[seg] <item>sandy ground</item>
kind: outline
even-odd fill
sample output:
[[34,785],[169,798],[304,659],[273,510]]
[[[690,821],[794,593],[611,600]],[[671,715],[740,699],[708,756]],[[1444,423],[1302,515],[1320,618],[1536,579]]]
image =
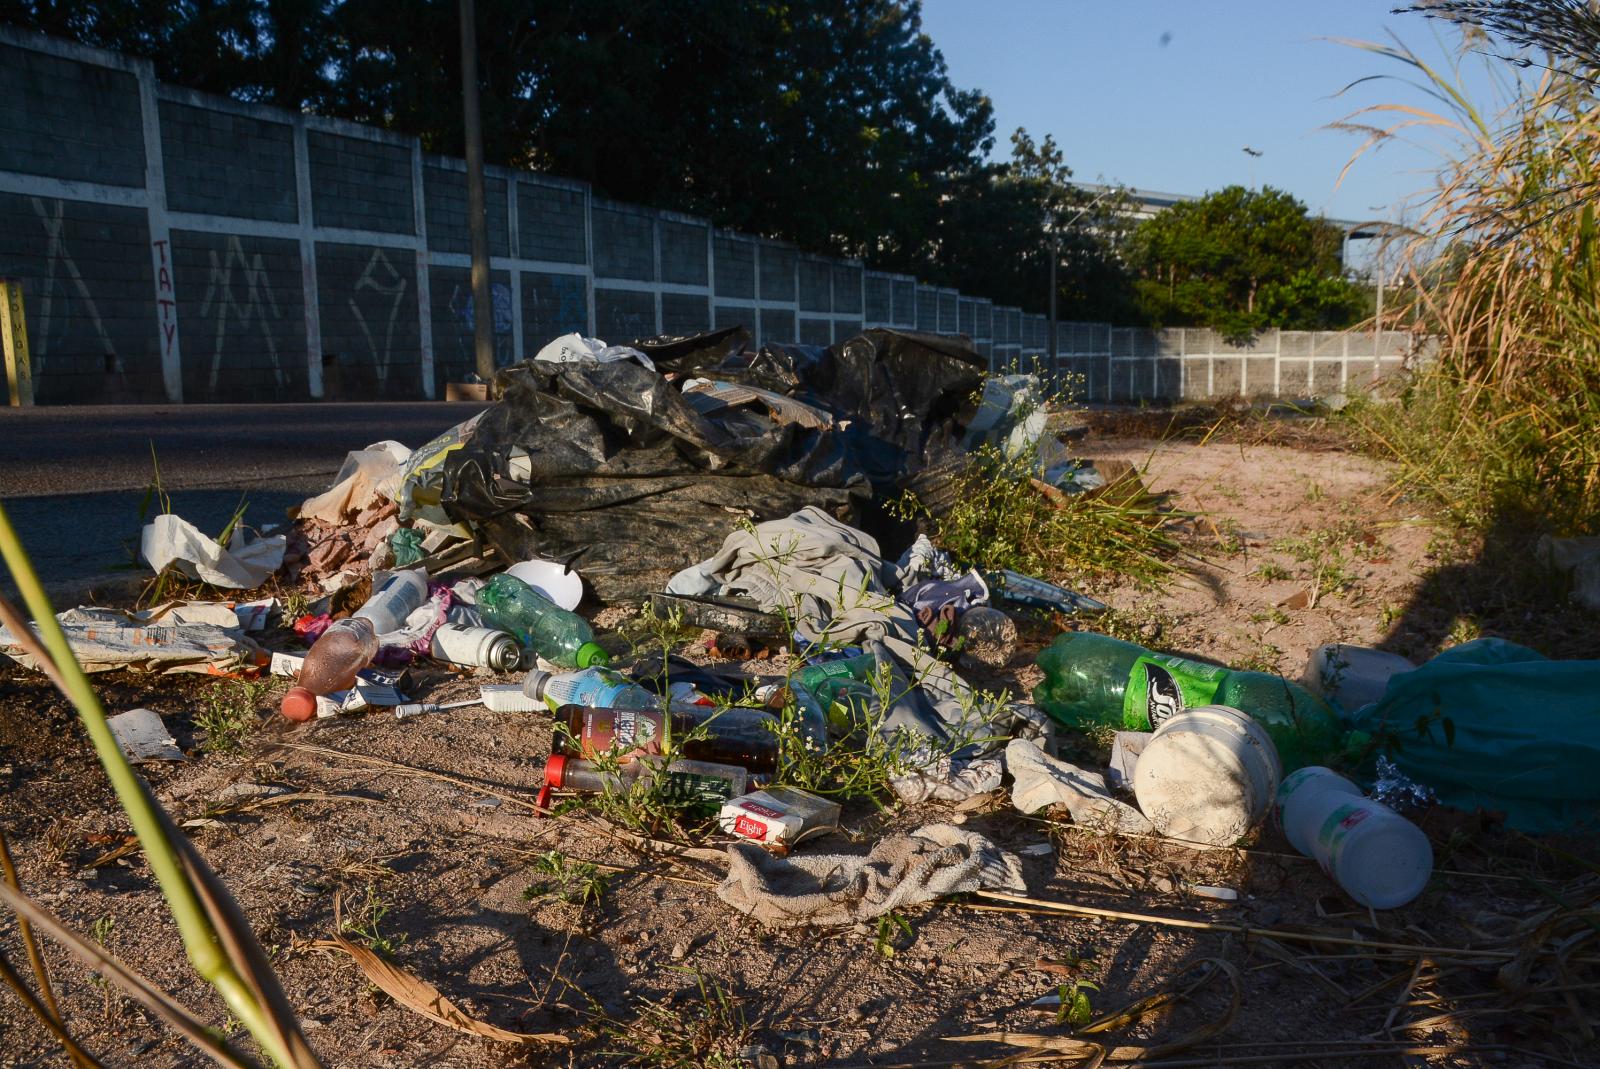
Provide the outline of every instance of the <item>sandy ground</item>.
[[[681,1064],[735,1064],[738,1050],[755,1045],[785,1065],[924,1065],[1005,1054],[1002,1044],[952,1043],[952,1037],[999,1030],[1067,1036],[1070,1029],[1030,1002],[1081,980],[1096,1014],[1157,992],[1195,958],[1216,960],[1211,981],[1169,1009],[1093,1037],[1111,1047],[1170,1042],[1211,1021],[1225,1024],[1181,1055],[1210,1065],[1341,1041],[1474,1049],[1419,1058],[1388,1053],[1378,1064],[1536,1065],[1541,1053],[1595,1065],[1567,1008],[1509,1013],[1494,968],[1414,955],[1093,917],[998,911],[952,900],[908,914],[909,933],[862,931],[760,930],[714,897],[721,865],[639,854],[580,813],[544,820],[528,811],[551,738],[547,718],[466,709],[401,724],[382,716],[293,726],[266,718],[243,756],[206,755],[191,722],[211,681],[99,678],[108,706],[159,708],[193,760],[151,770],[151,782],[247,911],[322,1059],[330,1066],[611,1065],[685,1043]],[[1393,491],[1383,467],[1347,452],[1223,441],[1167,443],[1090,435],[1083,453],[1148,463],[1147,484],[1206,516],[1191,524],[1192,575],[1160,592],[1112,587],[1113,626],[1150,644],[1297,677],[1309,649],[1329,640],[1385,645],[1416,656],[1474,634],[1482,620],[1429,600],[1429,576],[1453,563],[1450,534]],[[1462,946],[1486,914],[1521,916],[1542,904],[1519,880],[1529,873],[1558,886],[1575,871],[1533,845],[1455,813],[1426,814],[1441,871],[1413,906],[1375,915],[1355,907],[1269,825],[1246,847],[1197,851],[1157,840],[1119,839],[1014,812],[1002,794],[976,808],[849,809],[843,833],[807,849],[863,852],[882,833],[937,820],[963,822],[1026,856],[1032,897],[1233,927],[1290,928],[1412,945]],[[0,667],[0,816],[28,892],[250,1048],[218,1000],[188,967],[148,871],[137,856],[93,866],[128,830],[68,708],[33,675]],[[455,1033],[419,1017],[372,988],[346,956],[303,946],[333,930],[336,899],[401,966],[435,984],[464,1010],[507,1029],[566,1034],[573,1046],[517,1048]],[[108,1065],[179,1066],[203,1060],[147,1014],[51,945],[48,955],[67,1022]],[[0,997],[0,1066],[68,1065],[15,999]],[[549,892],[534,859],[548,851],[603,866],[598,902],[572,904]],[[1031,662],[1052,629],[1034,624],[1008,669],[973,681],[1023,690],[1039,677]],[[439,673],[412,688],[430,699],[471,692],[479,681]],[[284,801],[235,811],[252,783],[289,788]],[[23,966],[15,925],[0,918],[0,952]],[[1283,1064],[1373,1064],[1374,1060],[1300,1055]],[[1196,885],[1236,890],[1235,902],[1206,897]]]

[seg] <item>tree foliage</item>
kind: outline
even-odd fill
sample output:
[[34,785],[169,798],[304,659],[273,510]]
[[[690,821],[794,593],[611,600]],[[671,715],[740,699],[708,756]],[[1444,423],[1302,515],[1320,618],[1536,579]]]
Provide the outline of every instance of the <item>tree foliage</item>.
[[[994,110],[982,92],[953,85],[940,52],[921,27],[920,0],[476,0],[480,93],[487,160],[587,180],[600,195],[707,217],[718,225],[794,242],[809,251],[852,257],[1039,313],[1048,310],[1050,257],[1058,257],[1057,316],[1118,322],[1217,322],[1207,304],[1221,301],[1227,326],[1325,324],[1340,320],[1347,296],[1328,269],[1326,243],[1301,210],[1277,216],[1273,196],[1220,213],[1182,211],[1136,243],[1115,195],[1095,199],[1073,184],[1061,147],[1017,130],[1008,160],[993,162]],[[427,151],[460,156],[463,148],[458,4],[449,0],[0,0],[0,21],[150,59],[163,81],[242,100],[343,118],[418,137]],[[1214,235],[1204,241],[1185,236],[1196,224]],[[1145,275],[1136,289],[1129,266]]]
[[1138,276],[1135,286],[1140,305],[1154,324],[1210,326],[1232,337],[1247,337],[1264,328],[1336,329],[1359,320],[1365,305],[1364,292],[1340,276],[1341,230],[1323,220],[1310,217],[1304,205],[1289,194],[1269,187],[1257,191],[1234,185],[1194,201],[1180,203],[1139,227],[1130,257]]

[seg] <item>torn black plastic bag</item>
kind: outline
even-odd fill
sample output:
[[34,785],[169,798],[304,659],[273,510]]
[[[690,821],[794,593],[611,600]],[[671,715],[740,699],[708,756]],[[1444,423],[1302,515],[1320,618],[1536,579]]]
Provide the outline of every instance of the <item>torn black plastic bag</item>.
[[[605,602],[642,597],[673,572],[707,556],[719,546],[729,512],[762,522],[813,504],[854,523],[873,494],[892,496],[931,460],[956,451],[984,366],[970,349],[946,339],[873,331],[816,355],[735,349],[737,334],[725,331],[689,339],[657,339],[634,343],[659,363],[655,373],[631,361],[597,364],[523,363],[496,376],[501,399],[481,415],[471,436],[442,460],[441,507],[454,519],[470,522],[508,560],[540,556],[571,561]],[[809,402],[834,416],[832,427],[803,427],[741,405],[701,414],[678,390],[688,375],[739,382],[738,367],[762,369],[746,382]],[[796,376],[789,387],[778,368]]]

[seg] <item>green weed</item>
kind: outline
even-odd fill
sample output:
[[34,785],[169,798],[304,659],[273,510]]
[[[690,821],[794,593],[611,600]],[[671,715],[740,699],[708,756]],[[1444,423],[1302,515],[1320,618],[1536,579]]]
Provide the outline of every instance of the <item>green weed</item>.
[[556,850],[551,850],[535,856],[532,865],[533,870],[548,879],[530,885],[523,893],[525,899],[531,900],[548,895],[581,908],[599,904],[608,886],[609,877],[594,864],[575,860]]
[[1281,564],[1269,561],[1262,564],[1252,571],[1251,575],[1265,582],[1277,581],[1292,578],[1292,573]]
[[1134,477],[1121,479],[1097,492],[1068,495],[1055,501],[1030,481],[1035,476],[1031,450],[1010,457],[997,447],[983,446],[972,453],[969,466],[954,478],[953,504],[937,516],[910,492],[899,500],[894,509],[902,518],[925,520],[931,527],[931,538],[958,559],[982,570],[1010,569],[1055,581],[1075,582],[1100,579],[1127,579],[1148,588],[1175,572],[1180,548],[1169,526],[1183,517],[1161,506]]
[[[1591,90],[1590,73],[1557,56],[1527,73],[1511,67],[1492,71],[1492,99],[1469,91],[1456,63],[1423,59],[1403,45],[1359,44],[1405,68],[1399,81],[1422,90],[1421,107],[1382,105],[1359,112],[1346,124],[1372,145],[1409,136],[1409,127],[1426,126],[1453,140],[1440,148],[1445,159],[1415,227],[1392,235],[1405,245],[1401,287],[1382,326],[1412,328],[1436,337],[1439,350],[1423,363],[1394,403],[1357,402],[1343,414],[1375,449],[1399,462],[1398,485],[1433,500],[1460,522],[1485,530],[1506,514],[1537,516],[1561,535],[1600,531],[1600,274],[1600,238],[1595,191],[1600,185],[1600,101]],[[1463,53],[1474,47],[1464,34]]]
[[1058,985],[1058,996],[1060,1003],[1057,1015],[1057,1024],[1066,1024],[1075,1029],[1089,1023],[1094,1014],[1088,992],[1101,990],[1092,982],[1081,979],[1076,979],[1071,982]]
[[391,957],[408,938],[404,933],[395,936],[385,935],[380,930],[379,925],[390,909],[390,904],[374,885],[368,884],[352,909],[340,908],[339,932],[385,957]]
[[679,1007],[672,999],[640,1000],[635,1018],[624,1023],[603,1019],[599,1031],[616,1046],[602,1054],[621,1059],[620,1064],[658,1069],[744,1069],[746,1064],[740,1055],[749,1044],[753,1031],[741,1006],[722,983],[695,970],[677,968],[695,978],[698,997]]
[[897,952],[896,942],[903,936],[908,942],[914,938],[914,930],[909,920],[897,912],[892,911],[877,918],[874,944],[876,952],[885,959],[893,959]]
[[225,754],[242,752],[246,738],[259,724],[259,707],[263,696],[271,685],[265,682],[230,680],[211,686],[201,694],[202,708],[195,718],[195,726],[206,735],[206,749],[212,753]]

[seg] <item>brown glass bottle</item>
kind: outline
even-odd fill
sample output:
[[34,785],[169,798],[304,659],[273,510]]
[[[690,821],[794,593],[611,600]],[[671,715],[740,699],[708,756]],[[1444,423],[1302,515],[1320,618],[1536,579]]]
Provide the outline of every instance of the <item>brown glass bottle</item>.
[[[669,709],[605,709],[574,705],[562,706],[555,714],[556,721],[566,723],[567,735],[557,732],[552,745],[553,752],[586,759],[613,751],[625,759],[633,756],[661,754],[663,730],[669,716],[674,745],[684,758],[742,767],[756,774],[776,771],[779,754],[779,741],[771,728],[778,721],[763,710],[737,707],[719,710],[713,707],[674,703]],[[688,738],[695,733],[705,737]]]

